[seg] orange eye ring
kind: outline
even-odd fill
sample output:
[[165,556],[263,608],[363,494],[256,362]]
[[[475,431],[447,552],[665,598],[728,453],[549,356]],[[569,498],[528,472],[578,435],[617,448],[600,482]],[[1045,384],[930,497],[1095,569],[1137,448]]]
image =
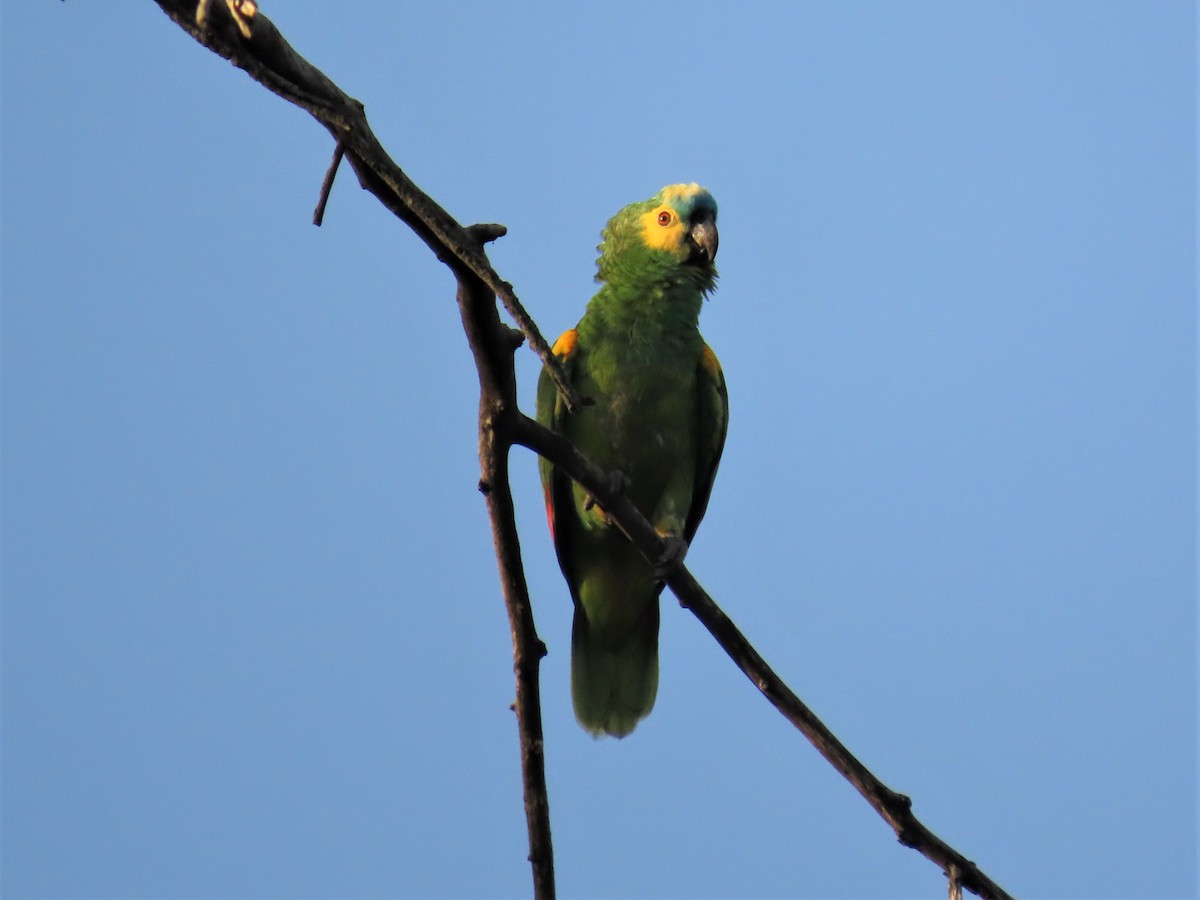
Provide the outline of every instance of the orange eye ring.
[[664,210],[659,213],[657,220],[659,225],[664,227],[670,225],[673,220],[672,214],[668,211]]

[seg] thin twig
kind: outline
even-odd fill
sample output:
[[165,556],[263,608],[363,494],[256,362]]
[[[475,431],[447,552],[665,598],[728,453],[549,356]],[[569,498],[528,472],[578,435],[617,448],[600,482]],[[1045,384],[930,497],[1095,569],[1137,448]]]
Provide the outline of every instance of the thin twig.
[[369,191],[416,233],[445,264],[456,260],[495,293],[552,376],[569,408],[577,411],[588,403],[568,382],[543,335],[520,302],[509,283],[501,279],[463,227],[438,204],[411,181],[385,151],[368,124],[363,105],[346,94],[323,73],[294,51],[268,17],[256,11],[248,18],[243,14],[236,20],[224,2],[209,5],[204,27],[196,23],[197,0],[154,0],[166,14],[197,41],[240,68],[271,91],[309,112],[339,141],[344,139],[346,154],[363,188]]
[[957,865],[952,863],[947,867],[948,887],[948,892],[949,900],[962,900],[962,887],[959,870]]
[[326,207],[337,171],[345,153],[345,143],[343,139],[338,139],[333,156],[323,181],[318,203],[313,215],[313,224],[319,228],[322,224]]

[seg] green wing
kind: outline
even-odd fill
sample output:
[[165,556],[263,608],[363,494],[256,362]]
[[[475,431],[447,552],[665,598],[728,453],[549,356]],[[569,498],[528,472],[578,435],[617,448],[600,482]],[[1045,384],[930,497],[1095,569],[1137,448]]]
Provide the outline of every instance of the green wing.
[[705,513],[726,438],[729,414],[727,389],[722,369],[716,356],[708,345],[704,344],[699,358],[697,382],[697,468],[692,501],[685,524],[684,539],[690,544]]
[[[705,513],[725,442],[728,424],[728,396],[723,371],[713,351],[704,343],[698,362],[697,377],[697,439],[696,472],[693,495],[686,519],[683,538],[690,543]],[[573,595],[575,591],[567,529],[560,513],[568,510],[572,502],[571,481],[544,459],[539,459],[539,468],[544,494],[548,522],[560,564]],[[550,376],[543,370],[538,382],[536,416],[541,425],[563,434],[565,419],[569,413]],[[562,335],[554,345],[554,352],[563,364],[568,380],[572,380],[577,359],[575,355],[576,333],[571,330]]]
[[[561,473],[545,458],[539,458],[539,471],[543,488],[548,523],[559,563],[574,599],[578,602],[570,558],[566,524],[563,518],[572,503],[570,479]],[[548,372],[544,368],[539,377],[536,401],[536,418],[539,423],[551,430],[561,434],[565,433],[564,425],[568,412],[564,401]],[[568,381],[573,381],[576,358],[572,355],[576,345],[576,331],[571,329],[561,335],[553,347],[553,352],[562,364]]]

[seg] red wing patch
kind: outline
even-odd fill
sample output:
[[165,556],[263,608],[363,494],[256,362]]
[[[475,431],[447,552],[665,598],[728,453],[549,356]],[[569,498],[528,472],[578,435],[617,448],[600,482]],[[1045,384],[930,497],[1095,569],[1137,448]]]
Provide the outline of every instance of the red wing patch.
[[555,531],[554,527],[555,523],[555,513],[552,498],[552,492],[548,483],[544,489],[544,493],[547,519],[552,539],[554,539]]

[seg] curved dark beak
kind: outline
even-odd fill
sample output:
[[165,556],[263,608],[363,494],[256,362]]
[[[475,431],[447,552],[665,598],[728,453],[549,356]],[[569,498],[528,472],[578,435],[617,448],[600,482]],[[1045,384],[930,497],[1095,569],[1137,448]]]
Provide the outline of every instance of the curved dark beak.
[[689,248],[688,262],[713,265],[718,247],[718,232],[715,222],[710,219],[701,219],[693,224],[688,232]]

